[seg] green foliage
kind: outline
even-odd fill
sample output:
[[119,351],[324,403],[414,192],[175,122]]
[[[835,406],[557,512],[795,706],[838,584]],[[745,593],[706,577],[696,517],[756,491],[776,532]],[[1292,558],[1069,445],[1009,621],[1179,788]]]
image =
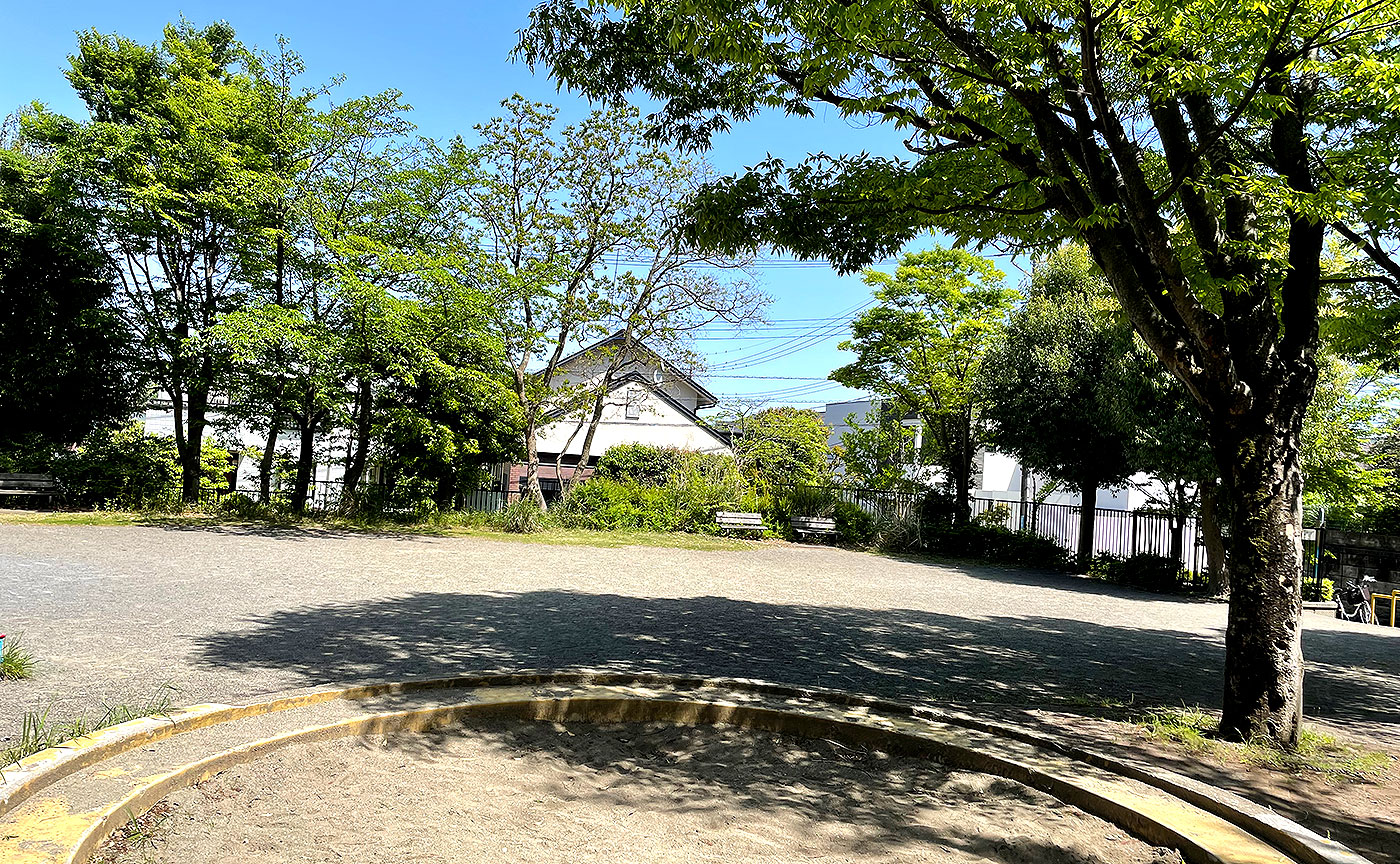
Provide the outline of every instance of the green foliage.
[[0,654],[0,681],[30,679],[38,662],[31,652],[23,646],[21,634],[8,634],[3,637],[3,650]]
[[833,454],[829,442],[830,431],[816,411],[789,407],[764,409],[752,414],[731,418],[729,428],[734,437],[733,449],[743,476],[757,489],[764,490],[787,485],[825,485],[831,483]]
[[116,275],[87,228],[74,214],[76,207],[52,176],[52,167],[20,151],[0,146],[0,310],[0,346],[0,418],[0,450],[18,467],[31,460],[42,461],[56,449],[75,444],[96,429],[117,426],[135,414],[146,392],[143,377],[132,361],[134,333],[110,306]]
[[881,404],[861,419],[852,413],[845,419],[850,431],[843,432],[836,455],[842,467],[844,481],[861,488],[902,491],[914,491],[920,484],[910,476],[910,470],[924,464],[924,455],[916,445],[916,432],[903,423],[904,412],[899,402]]
[[[923,420],[929,460],[945,469],[948,482],[965,497],[970,486],[973,459],[985,436],[977,385],[980,366],[1019,295],[1001,286],[1004,276],[989,260],[960,249],[939,249],[906,254],[893,274],[868,269],[863,275],[878,305],[856,317],[851,326],[852,338],[839,347],[856,355],[856,360],[832,372],[831,379],[851,388],[867,390],[889,403],[890,416],[900,419],[910,411]],[[857,460],[856,469],[884,487],[890,485],[887,468],[872,471],[869,457]],[[842,444],[860,454],[868,445],[857,432]]]
[[533,499],[523,498],[510,503],[504,511],[503,520],[503,529],[509,533],[528,534],[540,532],[546,527],[546,516]]
[[1307,410],[1302,431],[1302,466],[1305,506],[1311,509],[1327,507],[1330,521],[1346,523],[1384,507],[1393,484],[1397,455],[1388,451],[1396,435],[1397,416],[1394,407],[1396,387],[1377,381],[1373,370],[1355,366],[1323,354],[1317,388]]
[[619,444],[608,448],[599,459],[596,470],[596,477],[623,482],[634,482],[643,484],[658,485],[665,483],[678,464],[679,451],[674,448],[643,444]]
[[[98,429],[73,450],[56,456],[49,469],[64,485],[67,500],[73,504],[135,510],[167,507],[179,501],[180,469],[174,438],[145,433],[142,423],[137,422],[113,431]],[[202,451],[201,494],[208,495],[227,487],[227,474],[233,467],[230,452],[207,441]]]
[[[661,451],[670,453],[668,469],[660,482],[636,477],[655,478],[654,464],[648,450],[639,451],[628,448],[620,451],[608,474],[599,473],[573,488],[563,502],[552,511],[568,526],[600,530],[682,531],[713,533],[715,511],[758,506],[731,457],[680,451]],[[618,479],[629,471],[638,472],[630,479]]]
[[1011,516],[1011,508],[1002,502],[989,507],[980,513],[973,519],[973,523],[982,527],[1005,527]]
[[1087,575],[1100,580],[1159,593],[1182,593],[1189,582],[1187,574],[1183,572],[1180,562],[1172,558],[1149,553],[1141,553],[1125,558],[1102,553],[1093,557]]
[[1076,488],[1124,482],[1135,470],[1134,447],[1140,425],[1136,409],[1142,382],[1151,369],[1133,349],[1133,332],[1117,314],[1118,309],[1082,247],[1066,246],[1039,263],[1033,273],[1031,297],[1006,328],[1004,338],[982,365],[987,417],[995,424],[990,440],[997,449],[1016,455],[1024,466]]
[[838,535],[844,544],[858,548],[868,548],[876,542],[877,525],[875,517],[856,504],[845,501],[837,501],[832,508],[832,516],[835,520]]
[[1066,571],[1070,569],[1068,553],[1053,540],[1031,532],[1012,531],[1002,526],[987,526],[969,523],[961,525],[929,526],[924,537],[925,549],[934,554],[958,558],[968,558],[1001,564],[1036,569]]
[[678,503],[667,487],[596,477],[577,485],[563,504],[552,511],[566,526],[596,530],[637,530],[661,532],[680,530],[683,518]]

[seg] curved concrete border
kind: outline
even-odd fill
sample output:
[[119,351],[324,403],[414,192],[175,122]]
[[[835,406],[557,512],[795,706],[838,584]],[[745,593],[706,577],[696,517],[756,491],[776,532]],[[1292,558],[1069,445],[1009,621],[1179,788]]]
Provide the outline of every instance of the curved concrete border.
[[[1305,864],[1366,864],[1365,858],[1245,799],[1175,773],[1116,759],[1019,727],[932,708],[842,692],[741,679],[720,679],[650,674],[576,671],[556,673],[511,673],[414,680],[337,688],[241,706],[196,706],[163,718],[132,721],[27,758],[0,786],[0,816],[51,783],[119,753],[193,729],[335,699],[363,699],[398,693],[519,686],[634,686],[723,690],[735,694],[801,699],[837,706],[877,710],[887,714],[940,722],[1027,743],[1156,788],[1240,828]],[[84,836],[82,856],[69,859],[78,864],[130,813],[143,811],[174,789],[286,744],[347,735],[428,728],[454,722],[466,716],[506,716],[527,719],[563,719],[608,722],[619,719],[667,722],[725,722],[799,735],[816,735],[933,755],[958,767],[1006,776],[1049,793],[1155,843],[1179,848],[1193,861],[1218,860],[1189,837],[1167,828],[1147,813],[1127,807],[1109,797],[1015,761],[878,726],[758,707],[675,699],[579,699],[547,697],[520,701],[459,705],[377,715],[299,731],[239,747],[183,767],[140,790],[101,818]]]

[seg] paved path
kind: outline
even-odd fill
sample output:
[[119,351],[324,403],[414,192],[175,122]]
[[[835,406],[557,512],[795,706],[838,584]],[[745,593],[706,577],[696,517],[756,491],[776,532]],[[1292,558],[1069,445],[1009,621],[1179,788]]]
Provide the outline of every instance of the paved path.
[[[466,537],[442,538],[141,527],[0,525],[0,632],[19,632],[43,664],[33,681],[0,683],[0,743],[17,729],[22,712],[50,706],[53,718],[100,711],[97,703],[142,694],[167,681],[181,689],[175,704],[234,700],[326,682],[577,666],[760,678],[962,704],[1051,706],[1086,699],[1132,700],[1138,704],[1218,704],[1223,654],[1224,605],[1159,597],[1070,577],[982,567],[943,566],[831,549],[765,544],[741,551],[559,547]],[[1362,627],[1307,613],[1308,713],[1400,739],[1400,630]]]

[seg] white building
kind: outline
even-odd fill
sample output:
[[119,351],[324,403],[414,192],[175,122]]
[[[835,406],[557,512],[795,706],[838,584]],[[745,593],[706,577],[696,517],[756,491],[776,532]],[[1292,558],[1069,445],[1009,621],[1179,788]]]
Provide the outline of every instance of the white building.
[[[591,472],[606,449],[617,444],[642,444],[708,453],[733,455],[728,436],[702,419],[697,412],[715,406],[718,397],[640,341],[625,339],[621,331],[563,358],[556,372],[555,389],[575,388],[592,394],[606,384],[604,406],[583,472]],[[554,412],[536,435],[541,485],[547,492],[558,489],[561,482],[578,471],[593,405],[591,399],[581,410]],[[516,463],[507,467],[503,480],[512,492],[523,487],[525,463]]]
[[[974,462],[973,494],[982,498],[1018,501],[1023,497],[1023,470],[1014,456],[984,449],[978,452]],[[842,435],[852,429],[847,420],[853,416],[857,426],[868,428],[874,421],[865,419],[879,410],[879,399],[867,399],[826,404],[823,416],[824,422],[831,428],[830,443],[834,446],[840,444]],[[1124,487],[1098,489],[1095,507],[1108,510],[1133,510],[1150,505],[1150,500],[1142,488],[1156,482],[1146,474],[1136,476]],[[1045,497],[1045,503],[1076,505],[1081,504],[1079,490],[1070,488],[1058,488]],[[926,482],[938,478],[938,469],[915,464],[912,459],[906,467],[909,478]],[[1050,481],[1031,472],[1025,476],[1025,497],[1034,500]],[[915,431],[915,454],[922,445],[923,423],[915,414],[904,417],[901,424]]]

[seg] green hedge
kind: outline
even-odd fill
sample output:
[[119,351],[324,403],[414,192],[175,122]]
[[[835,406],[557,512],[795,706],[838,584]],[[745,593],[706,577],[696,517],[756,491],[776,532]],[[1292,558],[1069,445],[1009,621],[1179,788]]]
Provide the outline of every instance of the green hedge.
[[[119,429],[96,431],[74,449],[56,456],[48,470],[64,485],[66,499],[70,504],[128,509],[142,509],[171,506],[180,501],[181,474],[174,437],[148,434],[140,421]],[[228,451],[206,439],[201,450],[201,491],[210,494],[225,487],[232,460]]]
[[971,523],[963,525],[941,525],[927,526],[925,544],[929,551],[953,557],[977,558],[991,562],[1038,569],[1067,571],[1071,569],[1068,553],[1051,539],[1030,532],[1012,531],[1000,526],[988,526]]
[[1180,562],[1172,558],[1148,553],[1142,553],[1126,558],[1105,554],[1096,555],[1089,566],[1089,575],[1100,580],[1159,593],[1185,593],[1191,584],[1190,576],[1184,572]]

